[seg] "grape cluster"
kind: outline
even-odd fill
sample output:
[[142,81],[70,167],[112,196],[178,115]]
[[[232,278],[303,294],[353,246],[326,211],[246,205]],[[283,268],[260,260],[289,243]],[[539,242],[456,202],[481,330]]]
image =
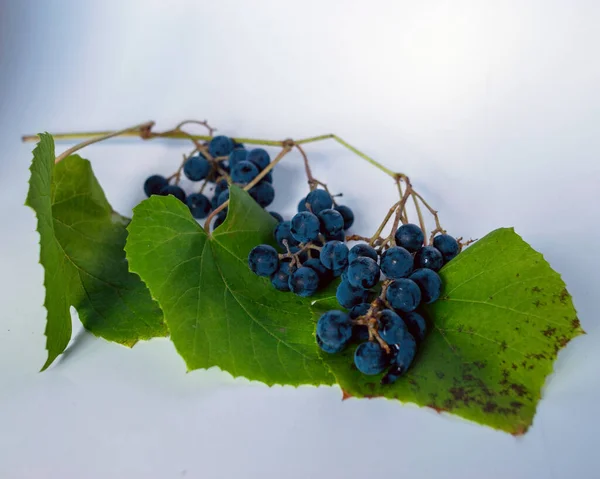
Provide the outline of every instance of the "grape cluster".
[[[156,195],[172,195],[181,201],[187,204],[192,215],[198,219],[203,219],[229,199],[229,178],[231,182],[243,187],[253,180],[270,164],[271,160],[267,151],[261,148],[248,150],[241,144],[226,136],[221,135],[213,137],[205,146],[207,151],[198,151],[186,160],[182,168],[183,174],[190,180],[194,182],[204,181],[213,184],[213,193],[211,199],[202,191],[187,194],[178,184],[169,184],[170,178],[178,178],[177,174],[169,178],[159,175],[152,175],[145,181],[144,190],[147,196]],[[275,194],[272,184],[273,178],[270,170],[260,182],[253,186],[248,192],[251,196],[261,207],[265,208],[273,202]],[[216,217],[212,227],[216,228],[224,221],[227,213],[225,208]],[[281,218],[279,214],[272,212],[275,218]]]

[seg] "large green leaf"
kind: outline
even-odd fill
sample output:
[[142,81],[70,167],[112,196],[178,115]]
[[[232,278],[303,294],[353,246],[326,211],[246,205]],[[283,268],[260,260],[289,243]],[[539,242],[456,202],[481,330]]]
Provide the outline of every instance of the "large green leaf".
[[[379,385],[380,377],[363,376],[351,365],[354,347],[339,355],[322,354],[343,390],[351,396],[393,398],[448,412],[515,434],[523,434],[531,424],[546,376],[552,371],[552,364],[559,350],[574,337],[583,333],[569,294],[558,273],[512,229],[505,228],[494,231],[462,253],[440,272],[445,286],[441,299],[432,305],[427,312],[434,323],[409,373],[392,386]],[[339,309],[331,298],[318,301],[315,305],[316,316],[326,309]]]
[[55,165],[54,141],[50,134],[43,134],[34,152],[29,189],[26,204],[36,212],[40,237],[40,262],[44,268],[45,304],[48,313],[46,329],[48,358],[42,369],[47,368],[65,349],[71,337],[71,324],[70,305],[75,307],[84,326],[93,333],[106,339],[130,346],[139,340],[168,334],[160,310],[139,278],[129,272],[123,249],[127,234],[125,226],[128,220],[113,211],[94,175],[89,162],[75,155],[69,157]]
[[309,300],[275,290],[267,279],[255,276],[247,267],[247,255],[255,245],[273,242],[274,219],[254,202],[246,192],[232,185],[230,189],[230,207],[226,221],[210,236],[196,222],[185,205],[172,197],[153,196],[136,207],[130,224],[126,250],[131,270],[140,275],[163,310],[175,347],[185,361],[189,370],[217,366],[233,375],[272,384],[332,384],[333,378],[320,359],[313,335],[314,324]]

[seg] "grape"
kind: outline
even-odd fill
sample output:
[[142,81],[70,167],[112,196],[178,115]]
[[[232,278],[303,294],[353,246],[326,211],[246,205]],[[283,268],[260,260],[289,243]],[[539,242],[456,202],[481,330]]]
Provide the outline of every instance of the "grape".
[[382,339],[389,345],[397,344],[400,343],[404,335],[408,333],[407,327],[403,320],[396,312],[389,309],[386,309],[380,312],[379,321],[380,325],[378,331]]
[[181,201],[184,202],[186,201],[186,195],[183,189],[176,185],[168,185],[166,186],[160,190],[160,194],[164,196],[171,195],[175,197]]
[[368,299],[369,293],[370,292],[361,288],[356,288],[352,286],[346,281],[342,280],[338,286],[336,292],[336,298],[339,304],[344,308],[349,309],[358,304],[366,302]]
[[323,286],[333,279],[333,275],[331,270],[329,270],[323,266],[319,259],[315,258],[311,258],[304,262],[303,261],[303,266],[308,267],[314,270],[317,274],[319,278],[319,286]]
[[310,206],[309,210],[314,214],[318,214],[323,210],[332,208],[333,204],[333,200],[328,192],[322,189],[315,189],[308,194],[306,198],[306,202]]
[[332,310],[323,314],[318,320],[316,330],[317,342],[324,351],[329,352],[323,345],[338,352],[344,348],[352,336],[352,328],[350,319],[346,313],[338,310]]
[[320,260],[326,268],[333,270],[339,270],[346,267],[348,263],[348,248],[343,242],[333,240],[335,241],[328,241],[322,248],[320,256]]
[[335,235],[342,231],[343,231],[344,221],[342,215],[334,209],[325,209],[318,213],[318,219],[319,217],[322,232],[327,235]]
[[250,161],[255,164],[260,172],[267,167],[271,161],[268,152],[261,148],[257,148],[249,151],[247,157],[247,161]]
[[193,181],[199,181],[205,179],[208,175],[211,169],[210,162],[203,156],[198,155],[188,158],[184,164],[183,169],[184,175],[189,179]]
[[451,260],[458,255],[460,247],[456,239],[449,235],[445,234],[440,234],[442,235],[435,236],[433,240],[433,246],[438,249],[441,253],[443,257],[445,263]]
[[415,268],[425,268],[430,269],[434,271],[438,271],[443,265],[443,257],[441,253],[435,247],[431,246],[424,246],[416,252],[414,259],[414,264]]
[[375,375],[384,371],[388,361],[387,355],[381,346],[376,342],[366,342],[359,345],[356,350],[354,356],[354,362],[358,370],[364,374],[369,375]]
[[161,190],[167,186],[168,182],[166,178],[160,175],[152,175],[145,180],[144,186],[144,190],[145,194],[149,197],[152,195],[161,195]]
[[349,315],[351,319],[356,319],[362,316],[366,315],[370,308],[370,303],[361,303],[352,307],[349,312]]
[[381,383],[385,385],[388,384],[392,384],[409,369],[416,354],[416,341],[410,333],[407,333],[399,344],[394,346],[395,354],[391,362],[391,366],[389,371],[382,379]]
[[322,340],[317,334],[316,337],[316,341],[319,348],[326,352],[330,354],[333,354],[341,352],[345,347],[346,345],[345,343],[339,347],[335,347],[325,343]]
[[275,218],[276,219],[278,223],[280,223],[284,221],[282,216],[279,213],[275,212],[269,212],[273,218]]
[[428,304],[432,303],[438,299],[441,293],[442,286],[442,282],[440,277],[437,273],[430,269],[421,268],[414,271],[409,278],[417,284],[421,292],[422,300],[424,303]]
[[253,199],[263,208],[271,204],[274,200],[275,192],[273,186],[269,183],[263,180],[251,188],[248,192]]
[[207,217],[211,210],[211,205],[210,201],[204,194],[200,193],[194,193],[187,196],[186,202],[190,210],[193,217],[198,219],[202,219]]
[[236,148],[229,154],[229,158],[228,160],[230,169],[233,169],[236,164],[247,159],[248,152],[246,149],[240,148]]
[[218,213],[213,223],[212,227],[212,231],[216,230],[225,220],[227,215],[226,211],[220,211],[222,212]]
[[345,234],[343,230],[342,230],[337,233],[332,235],[330,234],[325,235],[327,241],[337,241],[344,242],[345,240]]
[[234,147],[234,149],[245,149],[245,147],[243,143],[240,143],[238,142],[234,139],[232,139]]
[[386,293],[386,298],[387,300],[393,308],[402,312],[409,312],[414,310],[419,304],[421,300],[421,292],[418,285],[413,280],[402,278],[393,281],[388,287]]
[[308,211],[308,209],[306,206],[306,197],[304,198],[302,198],[298,204],[297,211],[300,212]]
[[350,264],[354,260],[359,257],[366,257],[370,258],[375,261],[379,260],[378,259],[378,255],[374,248],[369,245],[361,243],[355,245],[349,250],[348,260]]
[[398,228],[395,234],[395,240],[397,245],[402,247],[411,252],[415,252],[423,246],[424,240],[424,236],[422,230],[417,225],[411,224],[404,224]]
[[215,194],[211,199],[211,209],[215,209],[219,206],[218,201],[218,195]]
[[353,225],[354,221],[354,214],[352,210],[348,207],[344,205],[338,205],[334,207],[342,216],[343,217],[344,223],[343,229],[346,230],[350,228]]
[[285,262],[281,262],[279,268],[271,277],[271,283],[277,290],[282,291],[289,291],[289,277],[291,269],[289,260]]
[[312,269],[308,267],[300,267],[289,276],[288,284],[291,291],[299,296],[306,297],[313,295],[319,287],[319,278],[316,272]]
[[347,275],[348,281],[352,286],[367,289],[374,287],[378,283],[380,276],[380,269],[377,263],[373,259],[366,257],[359,257],[350,263],[348,268]]
[[217,198],[217,204],[216,202],[217,207],[222,205],[224,203],[229,200],[230,194],[230,193],[229,189],[225,189],[227,190],[222,191]]
[[382,271],[388,278],[395,279],[406,277],[412,272],[413,266],[413,258],[409,251],[402,247],[395,246],[388,249],[381,255],[380,266]]
[[268,183],[273,183],[273,179],[272,170],[271,170],[263,177],[261,181],[264,181]]
[[258,169],[254,163],[247,161],[240,161],[232,168],[231,173],[231,178],[233,182],[237,183],[246,184],[251,182],[259,173]]
[[298,213],[291,219],[291,228],[290,230],[293,237],[300,243],[306,243],[314,240],[318,238],[320,230],[319,229],[320,224],[317,216],[307,211],[305,212]]
[[209,152],[212,157],[220,157],[229,155],[234,148],[234,144],[232,140],[226,136],[220,135],[211,139],[208,146]]
[[343,268],[334,269],[332,272],[334,277],[336,278],[341,276],[345,273],[347,268],[345,267],[341,267]]
[[410,333],[418,343],[424,340],[427,330],[427,325],[425,320],[423,316],[416,312],[408,312],[403,315],[403,319]]
[[214,196],[217,197],[224,191],[228,189],[229,187],[228,183],[226,179],[221,179],[216,183],[214,191]]
[[274,236],[276,241],[281,248],[285,250],[284,240],[286,239],[291,252],[296,252],[299,250],[298,246],[298,242],[291,234],[291,225],[290,221],[283,221],[276,226],[274,232]]
[[248,264],[251,271],[260,276],[271,276],[279,269],[279,260],[278,253],[272,246],[261,244],[251,250],[248,256]]

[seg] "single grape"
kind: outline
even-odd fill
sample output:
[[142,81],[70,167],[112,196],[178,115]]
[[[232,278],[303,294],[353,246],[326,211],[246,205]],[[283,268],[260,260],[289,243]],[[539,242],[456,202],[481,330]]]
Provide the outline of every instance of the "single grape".
[[149,197],[152,195],[161,195],[161,190],[167,186],[168,182],[166,178],[160,175],[152,175],[145,180],[144,186],[144,190],[145,194]]
[[403,312],[409,312],[414,310],[419,304],[421,300],[421,292],[418,285],[411,279],[402,278],[393,281],[388,287],[386,293],[386,299],[394,309]]
[[260,276],[271,276],[279,269],[279,261],[278,252],[271,246],[262,244],[255,247],[251,250],[248,256],[248,264],[251,271]]
[[374,287],[379,282],[380,274],[380,269],[376,261],[367,257],[359,257],[350,263],[347,272],[348,281],[352,286],[367,289]]
[[186,201],[186,195],[183,189],[176,185],[168,185],[161,189],[160,194],[164,196],[172,195],[181,201],[184,202]]
[[387,374],[383,377],[381,382],[383,385],[392,384],[410,368],[416,354],[416,344],[415,340],[409,332],[403,338],[403,339],[398,345],[394,345],[394,356],[391,361],[391,366]]
[[358,370],[364,374],[369,375],[375,375],[384,371],[388,362],[388,358],[382,347],[376,342],[366,342],[359,345],[356,350],[354,356],[354,362]]
[[232,140],[226,136],[220,135],[211,139],[208,146],[209,152],[212,157],[221,157],[229,155],[234,148],[234,144]]
[[425,319],[420,313],[414,312],[403,313],[403,319],[410,333],[415,339],[419,343],[423,341],[427,332],[427,325]]
[[214,231],[225,221],[227,214],[228,213],[224,210],[217,214],[217,215],[212,225],[212,231]]
[[343,231],[344,221],[342,215],[334,209],[325,209],[318,213],[318,217],[320,221],[320,227],[322,232],[326,235],[335,235]]
[[348,260],[350,264],[354,260],[359,257],[366,257],[370,258],[375,261],[379,260],[378,259],[378,255],[374,248],[367,244],[363,243],[355,244],[349,251]]
[[440,277],[437,273],[430,269],[421,268],[414,271],[409,278],[417,284],[421,292],[422,301],[427,304],[435,302],[440,297],[442,286],[442,282]]
[[414,268],[425,268],[430,269],[434,271],[438,271],[443,265],[443,257],[441,252],[432,246],[424,246],[417,251],[414,258]]
[[194,193],[187,196],[186,202],[188,206],[193,217],[198,219],[202,219],[207,217],[211,210],[211,202],[204,194],[200,193]]
[[389,309],[386,309],[380,312],[379,321],[379,329],[378,331],[382,339],[389,345],[398,344],[402,339],[404,335],[408,333],[407,327],[402,318],[394,311]]
[[271,276],[271,283],[277,290],[282,291],[289,291],[289,278],[291,270],[291,264],[288,260],[280,263],[278,270]]
[[273,182],[273,177],[272,170],[271,170],[263,177],[261,181],[264,181],[272,184]]
[[226,189],[219,194],[217,201],[217,207],[222,205],[224,203],[229,200],[230,194],[230,193],[229,189]]
[[344,222],[343,230],[347,230],[352,226],[354,222],[354,214],[352,210],[348,207],[344,205],[336,205],[334,208],[342,215]]
[[231,178],[233,182],[237,183],[246,184],[251,182],[259,173],[258,169],[254,163],[247,161],[240,161],[232,168],[231,173]]
[[275,218],[276,219],[278,223],[280,223],[284,221],[282,216],[279,213],[275,212],[271,212],[273,211],[269,212],[273,218]]
[[333,270],[339,270],[346,267],[348,263],[348,247],[342,242],[333,240],[335,241],[328,241],[322,248],[320,256],[320,260],[326,268]]
[[290,275],[288,283],[289,285],[290,291],[302,297],[307,297],[313,295],[319,287],[319,278],[316,272],[312,269],[308,267],[300,267]]
[[308,209],[306,205],[306,196],[299,201],[297,208],[297,211],[300,212],[308,211]]
[[230,169],[233,169],[235,165],[242,161],[246,161],[248,153],[249,152],[245,149],[241,148],[235,148],[229,155],[229,156],[228,160]]
[[388,249],[381,255],[380,264],[381,270],[388,278],[395,279],[406,277],[413,271],[413,258],[409,251],[402,247],[395,246]]
[[415,252],[423,246],[424,240],[424,235],[421,229],[417,225],[411,224],[404,224],[398,228],[395,234],[395,240],[397,245],[402,247],[411,252]]
[[193,181],[199,181],[205,179],[208,175],[211,169],[211,164],[205,157],[200,155],[189,157],[184,164],[183,169],[184,175],[189,179]]
[[306,198],[306,202],[310,206],[309,210],[314,214],[318,214],[323,210],[332,208],[333,204],[333,200],[328,192],[322,189],[315,189],[308,194]]
[[330,282],[333,278],[332,271],[324,267],[318,258],[312,258],[303,262],[303,266],[308,267],[314,270],[317,274],[319,278],[319,287],[323,286]]
[[318,238],[320,230],[320,226],[319,219],[313,214],[307,211],[307,212],[298,213],[291,219],[291,234],[299,243],[306,243],[314,240]]
[[453,237],[447,234],[442,234],[434,237],[433,242],[433,246],[438,249],[441,253],[443,257],[445,263],[451,260],[458,255],[460,248],[457,240]]
[[211,199],[211,209],[215,209],[219,206],[218,201],[218,195],[215,194]]
[[330,352],[321,346],[325,345],[337,352],[341,351],[346,346],[352,335],[352,327],[350,319],[346,313],[338,310],[332,310],[323,314],[318,320],[316,330],[317,342],[321,341],[320,347],[327,352]]
[[286,251],[284,241],[287,241],[289,249],[292,253],[299,251],[298,242],[291,234],[291,221],[283,221],[276,226],[274,230],[274,237],[277,243],[282,249],[282,250]]
[[269,182],[261,181],[248,191],[248,192],[253,199],[263,208],[271,204],[274,200],[275,192],[273,187]]
[[358,304],[363,303],[368,301],[369,291],[364,289],[351,286],[347,281],[342,280],[338,286],[336,292],[336,298],[339,304],[344,308],[349,309]]
[[356,319],[362,316],[366,315],[370,308],[370,303],[361,303],[352,307],[349,312],[349,315],[351,319]]
[[223,178],[218,181],[217,182],[215,186],[214,192],[214,196],[218,197],[220,193],[221,193],[229,188],[229,186],[227,180]]
[[269,164],[271,160],[269,155],[267,151],[261,148],[256,148],[249,151],[247,157],[247,161],[250,161],[255,164],[260,171],[266,168]]

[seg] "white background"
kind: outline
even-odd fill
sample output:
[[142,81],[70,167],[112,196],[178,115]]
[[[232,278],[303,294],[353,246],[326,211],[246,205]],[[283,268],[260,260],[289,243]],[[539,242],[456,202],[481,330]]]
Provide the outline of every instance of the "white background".
[[[600,3],[594,0],[414,1],[159,1],[0,0],[0,307],[0,478],[364,478],[368,477],[495,478],[591,478],[600,475],[598,406],[600,351],[596,301],[600,290],[598,201],[600,166]],[[186,372],[168,340],[154,340],[130,350],[80,333],[75,345],[48,372],[37,373],[45,358],[43,292],[34,214],[24,206],[32,144],[20,144],[21,133],[123,128],[152,118],[164,129],[188,117],[207,118],[226,134],[279,139],[335,132],[390,167],[410,174],[416,187],[440,210],[445,226],[454,234],[477,238],[499,226],[513,226],[563,275],[588,334],[573,341],[558,357],[530,432],[518,438],[429,410],[382,400],[341,400],[338,388],[274,387],[234,379],[218,370]],[[181,143],[119,140],[84,150],[114,207],[125,215],[142,198],[141,183],[152,172],[170,173],[184,149]],[[394,198],[393,185],[387,177],[333,143],[308,146],[316,171],[357,212],[356,232],[372,232]],[[292,157],[276,172],[277,210],[290,215],[305,189],[299,157]]]

